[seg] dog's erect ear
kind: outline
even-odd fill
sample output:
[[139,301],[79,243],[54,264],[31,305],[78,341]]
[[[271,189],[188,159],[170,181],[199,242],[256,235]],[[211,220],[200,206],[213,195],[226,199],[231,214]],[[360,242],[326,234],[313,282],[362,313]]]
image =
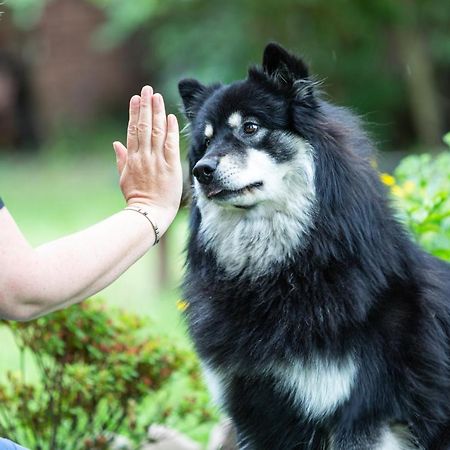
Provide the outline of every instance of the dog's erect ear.
[[263,69],[266,74],[277,81],[280,85],[291,86],[296,81],[308,78],[308,69],[303,60],[290,53],[276,43],[270,43],[265,48],[263,56]]
[[263,83],[270,83],[270,85],[280,90],[290,98],[297,101],[299,100],[306,104],[313,105],[315,102],[314,88],[317,83],[309,77],[308,68],[302,59],[292,54],[276,43],[271,43],[266,46],[264,51],[262,67],[254,66],[249,69],[249,79]]
[[186,117],[190,120],[194,118],[203,101],[208,89],[203,85],[195,79],[184,79],[179,82],[178,87],[180,95],[182,99],[185,113]]

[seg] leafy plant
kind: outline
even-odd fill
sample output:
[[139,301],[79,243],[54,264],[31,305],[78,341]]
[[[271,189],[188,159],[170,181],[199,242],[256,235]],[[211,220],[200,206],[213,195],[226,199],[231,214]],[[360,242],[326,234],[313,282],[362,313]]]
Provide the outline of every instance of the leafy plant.
[[107,448],[113,434],[119,432],[130,435],[136,440],[142,440],[145,432],[144,424],[138,425],[138,416],[142,405],[157,395],[176,371],[186,370],[185,360],[192,361],[187,365],[192,373],[198,371],[197,363],[191,352],[181,349],[167,339],[152,335],[149,322],[132,314],[117,310],[109,311],[99,302],[90,301],[27,323],[3,322],[13,333],[22,352],[31,351],[38,368],[40,383],[30,383],[25,381],[25,367],[20,374],[9,373],[5,384],[0,385],[0,434],[22,443],[33,449],[80,449]]
[[[411,231],[417,242],[434,255],[450,261],[450,151],[446,151],[434,158],[428,154],[407,157],[400,163],[393,176],[382,174],[382,179],[390,188],[398,208],[399,215]],[[450,148],[450,132],[443,139]]]
[[212,426],[216,424],[219,418],[219,412],[212,406],[210,396],[204,384],[201,374],[198,359],[195,353],[189,353],[184,360],[184,370],[174,374],[166,388],[159,391],[154,398],[149,398],[143,407],[139,420],[144,424],[153,423],[162,423],[187,435],[197,441],[207,443]]

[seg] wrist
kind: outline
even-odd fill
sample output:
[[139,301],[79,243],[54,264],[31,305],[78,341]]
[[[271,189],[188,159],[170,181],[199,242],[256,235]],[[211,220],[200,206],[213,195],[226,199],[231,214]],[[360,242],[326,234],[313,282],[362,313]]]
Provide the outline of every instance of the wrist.
[[175,217],[177,212],[176,208],[161,207],[161,206],[140,202],[129,202],[126,208],[140,209],[153,223],[158,229],[161,237],[165,233]]
[[125,207],[124,211],[131,211],[138,214],[146,220],[151,227],[153,231],[154,236],[154,240],[153,245],[155,245],[159,243],[161,236],[161,232],[158,225],[156,221],[152,216],[151,212],[150,212],[145,208],[141,206],[135,205]]

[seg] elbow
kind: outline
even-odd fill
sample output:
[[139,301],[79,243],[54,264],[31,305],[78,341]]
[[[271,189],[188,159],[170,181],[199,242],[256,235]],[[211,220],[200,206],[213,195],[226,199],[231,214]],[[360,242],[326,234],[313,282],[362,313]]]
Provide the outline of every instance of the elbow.
[[32,305],[21,303],[19,299],[13,296],[1,294],[0,297],[0,319],[8,320],[9,321],[26,322],[34,319],[38,317],[39,315],[38,311]]
[[40,318],[40,314],[33,313],[25,311],[23,314],[18,314],[14,320],[17,322],[28,322],[38,318],[39,316]]
[[40,309],[37,301],[31,301],[27,299],[21,294],[20,289],[16,289],[16,283],[12,281],[5,283],[0,289],[0,319],[3,319],[13,321],[24,322],[32,320],[40,316]]
[[26,322],[31,321],[41,316],[43,312],[40,312],[38,308],[37,308],[33,305],[21,305],[16,311],[12,320],[14,320],[18,322]]
[[25,310],[22,311],[18,310],[20,311],[15,311],[11,314],[5,316],[5,320],[13,321],[18,322],[27,322],[37,318],[39,316],[30,312]]

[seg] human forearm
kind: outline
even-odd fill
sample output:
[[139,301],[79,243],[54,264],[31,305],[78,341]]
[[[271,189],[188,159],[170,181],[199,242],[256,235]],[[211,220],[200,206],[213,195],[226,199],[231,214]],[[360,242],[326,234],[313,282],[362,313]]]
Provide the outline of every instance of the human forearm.
[[[32,281],[35,285],[31,290],[39,289],[40,304],[37,305],[39,315],[66,306],[84,299],[98,292],[111,283],[148,251],[153,244],[155,238],[153,230],[144,216],[132,211],[121,211],[105,220],[77,233],[38,247],[35,251],[37,265],[37,274]],[[22,299],[31,297],[26,292]]]
[[[21,235],[11,233],[10,239],[15,241],[15,251],[8,253],[10,259],[2,261],[9,268],[0,280],[0,287],[3,297],[0,301],[0,316],[18,320],[26,320],[69,305],[79,301],[101,290],[117,278],[152,246],[155,239],[153,229],[146,218],[134,211],[122,211],[82,231],[48,243],[33,250]],[[175,213],[168,211],[150,211],[152,218],[164,232]]]

